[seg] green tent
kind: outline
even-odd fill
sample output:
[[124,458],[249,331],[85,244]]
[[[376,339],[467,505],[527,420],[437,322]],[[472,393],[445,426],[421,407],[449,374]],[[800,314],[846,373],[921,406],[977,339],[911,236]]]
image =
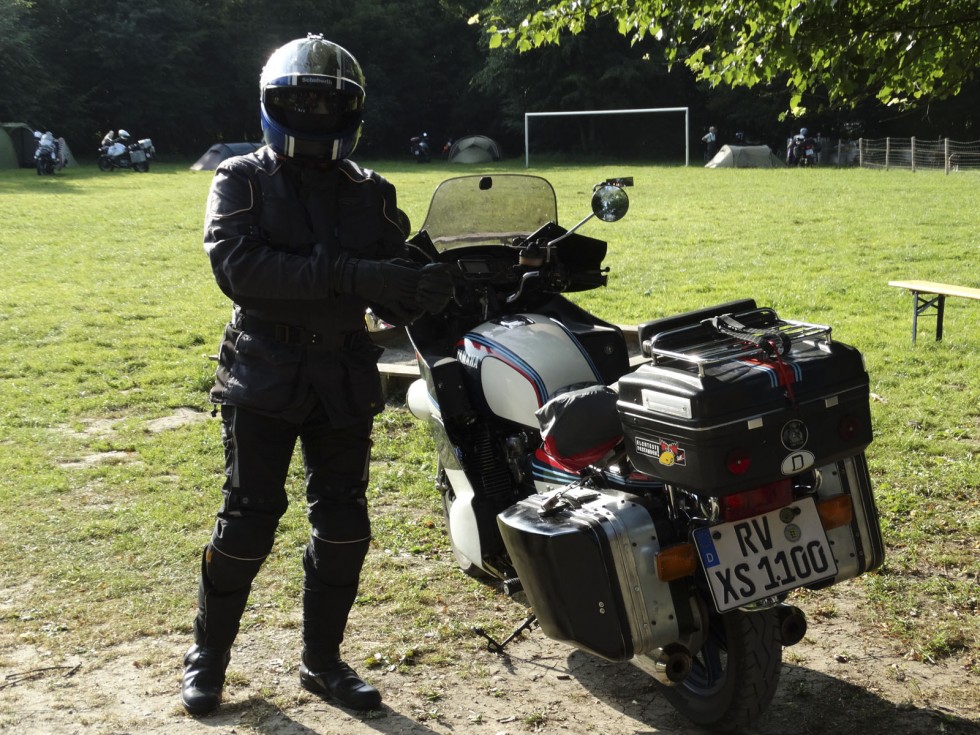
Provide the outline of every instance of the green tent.
[[5,130],[0,127],[0,169],[19,168],[19,161],[13,143]]
[[24,123],[5,123],[0,123],[0,128],[13,148],[15,156],[15,163],[8,163],[5,155],[0,154],[4,168],[20,167],[25,168],[31,168],[35,167],[34,154],[37,145],[34,136],[34,129]]

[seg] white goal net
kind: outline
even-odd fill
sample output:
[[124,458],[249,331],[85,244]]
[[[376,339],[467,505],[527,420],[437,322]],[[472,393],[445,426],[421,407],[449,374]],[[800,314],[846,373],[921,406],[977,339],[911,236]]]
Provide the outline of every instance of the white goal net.
[[[577,118],[581,121],[594,116],[612,116],[665,115],[666,128],[669,128],[669,133],[662,136],[669,139],[661,142],[673,147],[674,151],[672,158],[676,159],[680,157],[682,145],[684,166],[689,165],[690,154],[689,107],[665,107],[661,108],[651,108],[549,112],[526,112],[524,118],[525,162],[526,167],[530,167],[531,147],[531,119],[548,118]],[[614,134],[609,134],[606,139],[618,137]],[[539,143],[538,150],[547,147]],[[637,149],[640,153],[642,146],[637,145]],[[682,113],[683,123],[679,119]]]

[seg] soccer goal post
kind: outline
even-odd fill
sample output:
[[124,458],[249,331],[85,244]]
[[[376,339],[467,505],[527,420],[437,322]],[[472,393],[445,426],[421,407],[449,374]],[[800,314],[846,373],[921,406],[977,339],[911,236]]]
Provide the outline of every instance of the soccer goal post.
[[602,115],[622,115],[646,113],[684,113],[684,128],[685,166],[689,165],[690,147],[689,107],[665,107],[663,108],[649,108],[605,110],[546,112],[526,112],[524,118],[525,166],[529,169],[530,155],[530,142],[529,131],[531,118],[538,117],[560,117]]

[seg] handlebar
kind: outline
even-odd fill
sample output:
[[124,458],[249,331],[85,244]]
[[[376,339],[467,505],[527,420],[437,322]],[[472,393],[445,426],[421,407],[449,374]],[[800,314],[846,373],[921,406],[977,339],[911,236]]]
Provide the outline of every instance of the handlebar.
[[506,297],[505,301],[509,304],[515,302],[523,295],[525,286],[529,281],[541,277],[541,270],[537,270],[524,273],[521,278],[518,289],[517,291]]

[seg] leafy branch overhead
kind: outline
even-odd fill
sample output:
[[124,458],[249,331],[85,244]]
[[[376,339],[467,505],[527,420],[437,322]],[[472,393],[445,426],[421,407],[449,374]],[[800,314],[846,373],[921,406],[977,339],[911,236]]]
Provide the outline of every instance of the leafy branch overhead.
[[807,93],[823,92],[832,106],[852,106],[871,96],[888,105],[912,106],[956,95],[980,65],[980,0],[732,0],[540,0],[530,12],[528,3],[497,0],[482,21],[492,47],[510,46],[522,51],[560,42],[564,35],[580,33],[587,25],[601,18],[613,18],[620,33],[635,43],[651,35],[662,43],[669,63],[683,63],[710,84],[749,88],[761,84],[784,84],[792,91],[790,107],[793,114],[803,114],[802,101]]

